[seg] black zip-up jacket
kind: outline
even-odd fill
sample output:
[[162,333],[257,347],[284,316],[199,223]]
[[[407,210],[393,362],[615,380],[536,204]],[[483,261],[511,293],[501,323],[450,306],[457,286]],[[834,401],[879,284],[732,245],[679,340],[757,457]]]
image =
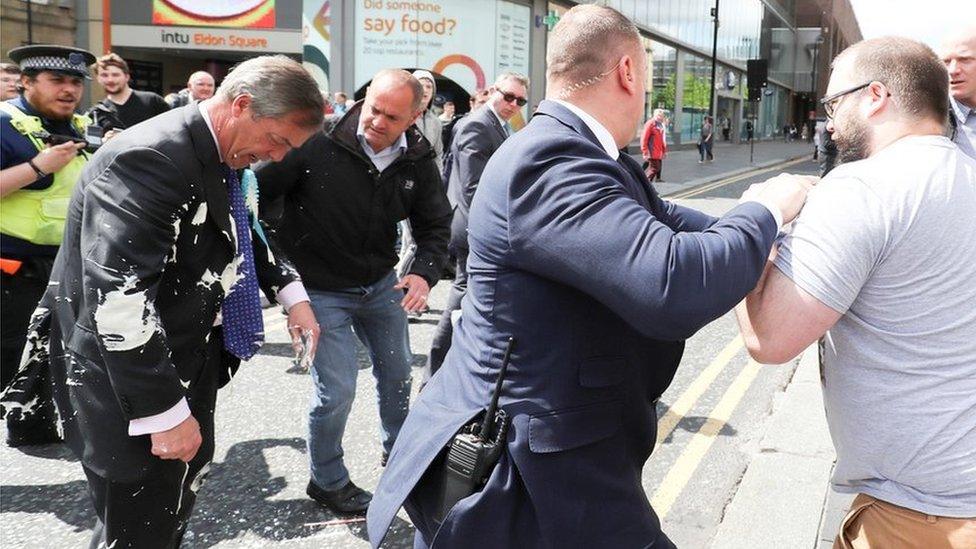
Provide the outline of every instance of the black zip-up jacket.
[[280,163],[260,163],[255,170],[259,184],[262,221],[271,229],[270,239],[274,249],[291,260],[301,275],[305,287],[314,290],[335,290],[372,284],[390,273],[398,259],[395,250],[398,221],[409,218],[417,246],[416,257],[409,272],[421,276],[433,288],[447,262],[452,214],[430,145],[414,125],[407,129],[407,150],[381,173],[362,150],[356,135],[362,103],[359,102],[329,130],[313,135],[301,148],[290,151]]

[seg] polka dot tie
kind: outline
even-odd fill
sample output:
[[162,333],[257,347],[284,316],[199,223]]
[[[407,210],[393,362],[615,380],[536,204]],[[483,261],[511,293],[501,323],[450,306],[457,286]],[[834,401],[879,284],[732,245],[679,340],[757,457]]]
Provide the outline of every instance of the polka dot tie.
[[224,174],[228,189],[231,216],[236,227],[238,268],[237,281],[225,297],[222,307],[224,346],[229,352],[243,360],[247,360],[255,354],[263,343],[264,336],[263,319],[253,255],[249,220],[242,190],[236,172],[224,165]]

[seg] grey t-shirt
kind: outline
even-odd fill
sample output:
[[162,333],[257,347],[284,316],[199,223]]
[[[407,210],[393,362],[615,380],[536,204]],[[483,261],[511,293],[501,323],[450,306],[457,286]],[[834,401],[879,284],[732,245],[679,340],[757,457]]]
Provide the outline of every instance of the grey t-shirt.
[[942,136],[910,136],[899,140],[868,159],[837,167],[811,193],[790,234],[783,239],[775,265],[798,286],[843,316],[826,334],[824,355],[824,392],[828,423],[838,456],[833,480],[838,491],[863,493],[928,514],[953,517],[976,517],[976,164]]

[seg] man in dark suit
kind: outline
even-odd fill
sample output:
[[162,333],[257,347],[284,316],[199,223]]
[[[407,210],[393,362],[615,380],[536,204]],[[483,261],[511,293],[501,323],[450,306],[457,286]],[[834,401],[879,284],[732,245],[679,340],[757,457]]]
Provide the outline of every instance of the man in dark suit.
[[455,279],[434,335],[431,350],[428,356],[426,378],[432,376],[440,367],[451,344],[452,330],[452,314],[461,308],[461,301],[467,288],[467,275],[466,271],[468,218],[471,203],[487,161],[512,132],[508,122],[527,101],[529,81],[527,77],[516,73],[507,72],[500,75],[491,89],[491,96],[484,108],[478,109],[458,123],[451,144],[450,156],[452,164],[448,186],[448,198],[453,209],[450,249],[456,258]]
[[[637,28],[615,9],[581,4],[566,13],[551,33],[547,61],[547,97],[527,127],[506,141],[489,161],[472,204],[469,223],[468,290],[450,354],[415,403],[395,445],[367,516],[370,541],[377,547],[402,503],[417,528],[416,547],[672,547],[646,497],[640,478],[656,437],[655,402],[674,376],[686,337],[732,308],[756,284],[781,223],[792,219],[802,205],[809,185],[805,180],[786,176],[761,184],[753,196],[719,219],[661,200],[631,157],[618,151],[633,139],[643,113],[647,64]],[[481,488],[457,503],[442,517],[438,514],[445,444],[487,406],[509,336],[516,340],[499,401],[511,421],[500,457]]]
[[48,290],[34,318],[28,348],[31,355],[44,355],[48,335],[55,397],[69,446],[81,460],[98,519],[92,546],[123,547],[178,547],[196,495],[214,451],[213,417],[217,388],[228,380],[239,360],[251,358],[264,338],[257,281],[269,296],[288,308],[290,326],[317,334],[318,328],[297,275],[288,266],[275,264],[252,221],[254,198],[245,199],[236,171],[257,160],[280,160],[290,148],[298,147],[322,125],[322,99],[313,80],[299,64],[281,56],[252,58],[231,71],[214,98],[162,115],[118,136],[100,149],[85,168],[71,198],[64,237]]

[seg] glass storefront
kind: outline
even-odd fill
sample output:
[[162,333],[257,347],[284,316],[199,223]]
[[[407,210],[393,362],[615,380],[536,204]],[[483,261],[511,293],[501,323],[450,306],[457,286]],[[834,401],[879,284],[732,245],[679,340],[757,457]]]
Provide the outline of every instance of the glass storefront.
[[651,65],[649,68],[651,83],[647,90],[648,97],[646,107],[647,112],[645,118],[649,118],[653,110],[657,108],[665,109],[670,116],[675,111],[676,88],[676,80],[675,75],[676,71],[677,49],[645,38],[645,45],[650,48],[648,57]]
[[704,117],[708,114],[710,93],[711,75],[711,61],[691,54],[685,54],[684,69],[682,76],[683,83],[682,108],[680,119],[676,121],[677,125],[675,131],[679,132],[681,142],[696,142],[699,136]]
[[[797,32],[793,26],[794,0],[720,0],[720,29],[716,46],[719,63],[716,74],[716,133],[722,119],[729,119],[730,139],[746,139],[746,120],[752,120],[755,139],[781,136],[790,107],[790,88],[795,88],[795,71],[804,64],[797,62]],[[714,28],[710,14],[715,0],[584,0],[579,3],[594,3],[613,7],[642,27],[698,50],[678,49],[645,36],[643,40],[649,61],[649,78],[647,94],[646,117],[656,108],[665,108],[672,120],[672,135],[684,143],[697,143],[704,117],[708,114],[711,82],[711,61],[706,52],[711,52]],[[731,68],[728,64],[744,68],[748,59],[769,59],[769,86],[758,104],[747,102],[747,84],[744,71]],[[549,7],[557,16],[562,15],[570,4],[550,2]]]

